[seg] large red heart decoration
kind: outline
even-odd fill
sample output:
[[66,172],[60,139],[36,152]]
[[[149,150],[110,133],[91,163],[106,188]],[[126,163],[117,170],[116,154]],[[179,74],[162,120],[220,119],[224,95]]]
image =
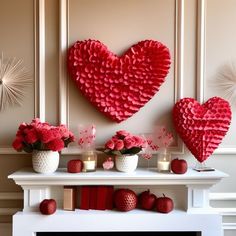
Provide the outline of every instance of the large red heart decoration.
[[231,109],[229,103],[225,100],[219,97],[213,97],[201,106],[194,98],[184,98],[176,103],[173,109],[173,120],[175,128],[178,134],[179,134],[183,141],[191,152],[199,162],[205,161],[214,151],[219,145],[226,134],[229,128],[231,121]]
[[120,57],[110,52],[106,46],[99,41],[95,40],[77,41],[69,50],[68,55],[68,68],[70,76],[75,82],[77,86],[85,97],[103,113],[114,121],[119,122],[123,121],[130,117],[142,107],[153,97],[160,87],[168,73],[170,66],[170,54],[168,48],[161,43],[153,40],[148,40],[142,41],[133,46],[125,53]]

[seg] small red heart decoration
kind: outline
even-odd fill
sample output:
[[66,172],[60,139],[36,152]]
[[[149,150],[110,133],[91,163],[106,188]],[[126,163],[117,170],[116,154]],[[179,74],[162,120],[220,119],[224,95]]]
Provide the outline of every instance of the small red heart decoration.
[[187,147],[199,162],[205,161],[214,151],[219,145],[226,134],[229,128],[231,121],[231,109],[229,103],[225,100],[219,97],[213,97],[206,102],[201,106],[195,99],[191,98],[184,98],[176,103],[173,109],[173,120],[175,128],[177,132],[180,136]]
[[153,40],[148,40],[142,41],[133,46],[120,57],[110,52],[106,46],[99,41],[95,40],[87,40],[83,41],[78,41],[68,50],[68,70],[70,75],[83,95],[105,115],[118,123],[125,120],[133,115],[151,99],[159,89],[168,73],[170,66],[170,56],[169,49],[161,43]]

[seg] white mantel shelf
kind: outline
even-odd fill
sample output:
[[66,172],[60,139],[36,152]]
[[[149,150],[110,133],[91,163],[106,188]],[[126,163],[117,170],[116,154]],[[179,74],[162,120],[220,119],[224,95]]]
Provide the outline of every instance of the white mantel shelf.
[[185,174],[181,175],[170,173],[158,173],[156,169],[150,169],[138,168],[135,172],[129,173],[124,173],[113,170],[109,171],[104,171],[103,169],[99,169],[95,172],[81,173],[68,173],[66,168],[59,168],[55,173],[49,174],[42,174],[36,173],[31,169],[22,169],[12,174],[7,178],[14,179],[15,183],[19,185],[52,185],[110,185],[213,185],[220,181],[223,178],[228,177],[228,175],[224,173],[217,170],[213,171],[205,172],[198,172],[190,168],[188,170]]
[[[42,174],[36,173],[31,169],[23,169],[11,174],[8,178],[13,179],[15,183],[21,186],[24,191],[24,206],[22,212],[17,212],[13,218],[13,236],[36,236],[36,232],[70,232],[93,231],[173,231],[190,231],[201,232],[200,236],[222,236],[222,226],[221,228],[222,217],[209,206],[209,189],[223,178],[227,177],[228,175],[217,170],[208,172],[198,172],[190,168],[185,174],[181,175],[170,173],[158,173],[156,169],[144,169],[140,168],[132,173],[124,173],[116,171],[105,171],[99,168],[96,172],[72,174],[67,172],[66,168],[59,168],[54,174]],[[150,185],[153,190],[163,188],[168,189],[172,197],[181,202],[181,206],[176,204],[174,211],[168,214],[162,214],[154,211],[150,212],[137,209],[127,213],[123,213],[116,211],[110,211],[78,210],[70,212],[62,210],[63,192],[63,188],[68,185],[80,186],[87,185],[113,185],[119,188],[119,186],[141,186],[143,189]],[[39,205],[41,201],[49,198],[54,198],[58,204],[58,210],[53,216],[44,216],[39,213]],[[181,197],[173,191],[183,190]]]

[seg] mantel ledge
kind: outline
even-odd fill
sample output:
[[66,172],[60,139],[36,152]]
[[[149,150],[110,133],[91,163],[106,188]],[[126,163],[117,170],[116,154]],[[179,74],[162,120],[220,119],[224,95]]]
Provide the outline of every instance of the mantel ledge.
[[208,187],[217,183],[223,178],[227,177],[228,175],[224,173],[217,170],[209,172],[198,172],[190,168],[188,170],[186,174],[180,175],[169,173],[165,174],[157,172],[155,168],[151,169],[138,168],[135,172],[131,173],[124,173],[116,171],[105,171],[99,168],[96,172],[84,173],[72,174],[67,172],[65,168],[59,168],[56,173],[48,174],[39,174],[28,168],[29,169],[22,169],[12,174],[7,178],[13,179],[16,184],[23,186],[39,186],[80,185],[102,185],[100,184],[109,185],[183,185],[190,186],[195,185],[204,186]]

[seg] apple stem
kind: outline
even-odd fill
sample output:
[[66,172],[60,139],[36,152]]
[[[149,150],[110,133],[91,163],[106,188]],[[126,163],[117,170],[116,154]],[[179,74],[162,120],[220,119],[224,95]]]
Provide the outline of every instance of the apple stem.
[[164,193],[163,192],[163,196],[166,197]]

